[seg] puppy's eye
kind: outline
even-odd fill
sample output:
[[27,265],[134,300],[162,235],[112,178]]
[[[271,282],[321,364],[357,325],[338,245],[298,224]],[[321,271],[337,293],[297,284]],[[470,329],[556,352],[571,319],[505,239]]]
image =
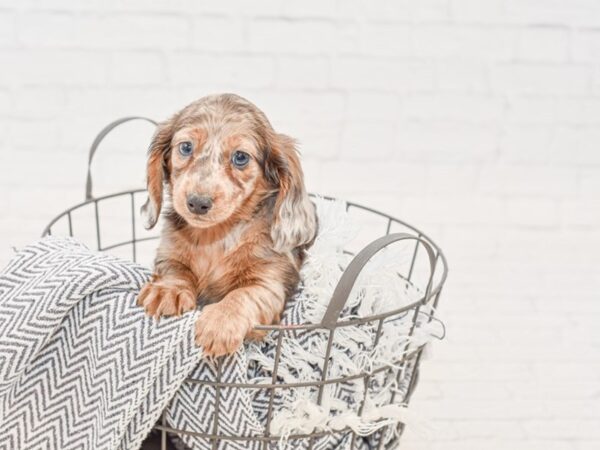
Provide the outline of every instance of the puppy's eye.
[[179,144],[179,153],[184,156],[189,156],[192,154],[193,150],[193,146],[191,142],[187,141],[186,141]]
[[232,161],[233,165],[240,169],[245,167],[249,162],[250,160],[250,156],[248,153],[238,150],[233,153],[232,157]]

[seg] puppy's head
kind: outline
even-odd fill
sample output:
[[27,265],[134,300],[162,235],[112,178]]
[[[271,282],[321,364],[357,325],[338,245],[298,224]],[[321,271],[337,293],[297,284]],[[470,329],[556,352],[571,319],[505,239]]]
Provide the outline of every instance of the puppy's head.
[[150,146],[147,171],[149,199],[142,210],[146,217],[146,228],[152,228],[156,223],[162,207],[164,186],[171,199],[173,210],[186,225],[200,229],[231,225],[241,220],[250,220],[259,208],[272,208],[271,235],[276,251],[285,251],[310,243],[316,231],[315,212],[304,187],[303,176],[294,141],[288,137],[275,132],[264,114],[250,102],[232,93],[205,97],[191,104],[168,120],[160,124]]

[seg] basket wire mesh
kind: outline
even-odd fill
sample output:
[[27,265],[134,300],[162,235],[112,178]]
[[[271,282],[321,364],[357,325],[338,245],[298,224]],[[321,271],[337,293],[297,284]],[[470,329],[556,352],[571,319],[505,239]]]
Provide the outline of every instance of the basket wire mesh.
[[[215,412],[211,420],[211,433],[202,433],[195,430],[173,428],[168,425],[165,411],[154,428],[155,432],[145,442],[141,448],[166,450],[176,448],[168,437],[188,435],[204,439],[212,449],[228,448],[227,443],[242,443],[259,442],[263,450],[276,448],[282,437],[271,432],[276,396],[286,389],[308,388],[317,391],[316,402],[322,404],[325,387],[363,380],[364,396],[356,411],[362,417],[369,385],[379,372],[396,379],[397,386],[404,380],[407,387],[403,392],[394,391],[389,400],[390,404],[408,404],[418,382],[420,360],[425,344],[408,351],[408,347],[390,364],[343,376],[329,377],[330,356],[336,331],[342,327],[370,324],[374,332],[372,339],[374,348],[379,344],[385,322],[409,314],[412,322],[409,330],[408,339],[413,335],[424,306],[428,306],[427,321],[438,320],[434,316],[447,275],[447,262],[440,248],[426,235],[411,225],[377,210],[346,201],[347,212],[358,214],[368,235],[360,237],[346,252],[354,256],[337,286],[321,323],[315,324],[257,326],[256,329],[271,333],[276,345],[274,362],[270,383],[227,383],[222,380],[223,357],[216,359],[217,375],[215,380],[201,380],[189,378],[185,382],[213,387],[215,394]],[[99,144],[108,133],[120,124],[138,119],[156,123],[149,118],[129,117],[112,122],[99,133],[90,150],[85,201],[71,207],[54,218],[43,231],[43,236],[57,234],[75,237],[99,251],[109,252],[150,265],[159,235],[144,230],[136,219],[137,212],[145,199],[145,189],[126,190],[103,196],[94,196],[92,192],[91,162]],[[340,317],[340,313],[361,270],[374,254],[386,246],[399,241],[412,242],[410,262],[403,271],[395,274],[408,283],[414,284],[418,266],[424,267],[424,294],[417,301],[377,315],[348,319]],[[318,330],[328,333],[327,345],[320,372],[321,380],[286,383],[277,375],[284,337],[311,330]],[[256,436],[234,435],[220,432],[220,390],[225,389],[264,389],[269,398],[263,434]],[[341,430],[327,429],[287,436],[292,448],[314,449],[325,436],[351,436],[350,449],[358,449],[361,436],[347,427]],[[392,425],[386,425],[374,433],[371,441],[377,450],[394,447],[405,428],[402,422]]]

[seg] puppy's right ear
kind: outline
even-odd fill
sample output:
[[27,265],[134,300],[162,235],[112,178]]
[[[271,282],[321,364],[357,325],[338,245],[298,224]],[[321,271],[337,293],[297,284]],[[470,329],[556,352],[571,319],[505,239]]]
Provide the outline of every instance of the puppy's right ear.
[[158,220],[162,206],[164,182],[169,177],[168,162],[174,128],[173,118],[159,124],[151,142],[148,152],[147,171],[147,181],[148,199],[141,209],[142,216],[144,220],[144,228],[149,229],[154,227]]

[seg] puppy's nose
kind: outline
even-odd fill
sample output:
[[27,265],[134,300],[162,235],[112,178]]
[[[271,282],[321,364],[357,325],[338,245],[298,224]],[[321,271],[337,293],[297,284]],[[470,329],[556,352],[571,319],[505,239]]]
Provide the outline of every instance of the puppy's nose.
[[187,197],[187,204],[189,211],[195,214],[205,215],[211,208],[212,206],[212,200],[210,197],[204,196],[195,195],[191,195]]

